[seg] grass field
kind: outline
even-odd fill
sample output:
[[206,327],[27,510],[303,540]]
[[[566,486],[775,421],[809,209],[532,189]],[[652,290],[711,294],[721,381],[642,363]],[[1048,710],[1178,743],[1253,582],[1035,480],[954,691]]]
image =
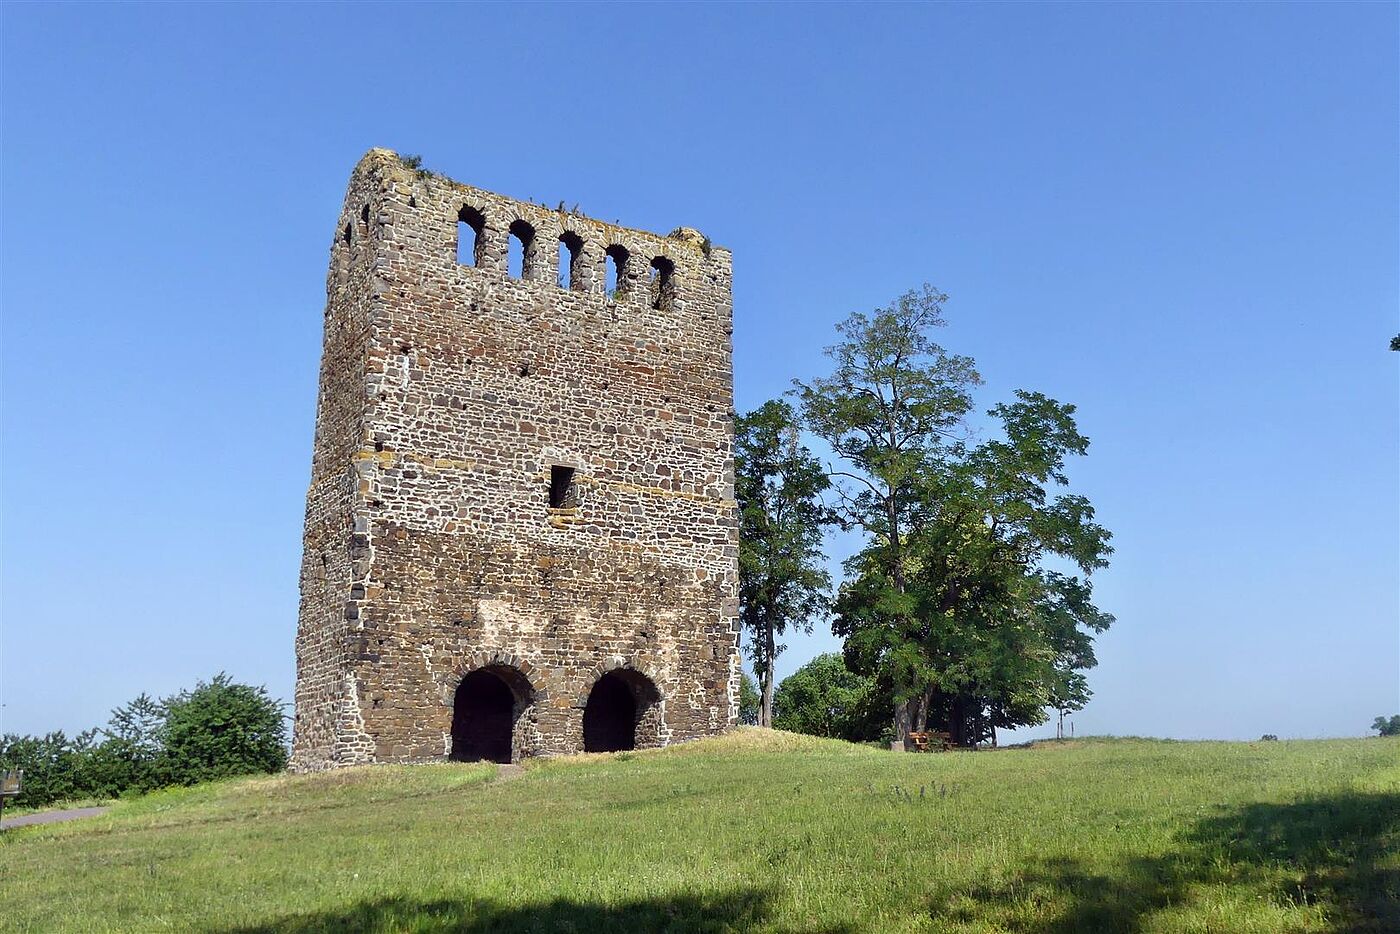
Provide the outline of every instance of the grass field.
[[513,781],[495,780],[494,765],[363,768],[313,776],[243,779],[160,793],[119,804],[104,818],[5,833],[0,844],[0,926],[12,930],[289,932],[352,931],[1078,931],[1400,931],[1400,740],[1231,743],[1091,740],[988,752],[914,756],[767,731],[743,730],[723,738],[664,750],[533,763]]

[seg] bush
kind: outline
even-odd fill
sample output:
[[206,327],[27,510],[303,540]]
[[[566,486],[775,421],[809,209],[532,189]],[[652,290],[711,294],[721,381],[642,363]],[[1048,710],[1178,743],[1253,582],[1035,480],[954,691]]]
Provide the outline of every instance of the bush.
[[1278,741],[1279,737],[1275,734],[1267,733],[1261,736],[1261,741]]
[[222,672],[209,682],[200,682],[193,691],[186,691],[164,701],[163,748],[157,769],[168,784],[186,784],[243,774],[278,772],[287,765],[286,724],[279,703],[268,694],[265,688],[234,683]]
[[746,672],[741,672],[739,715],[740,723],[746,725],[754,725],[758,724],[761,702],[761,698],[754,679]]
[[21,794],[11,800],[18,806],[36,806],[57,800],[88,796],[87,760],[96,731],[86,731],[71,739],[62,731],[55,731],[41,737],[7,734],[0,738],[0,770],[23,769],[24,777]]
[[850,741],[865,741],[879,738],[888,716],[884,710],[873,679],[850,671],[841,655],[828,653],[816,657],[778,684],[774,698],[774,726],[780,729],[813,735],[846,739]]
[[19,806],[36,807],[63,800],[116,797],[123,794],[241,774],[281,771],[287,763],[286,728],[280,705],[263,688],[237,684],[221,673],[210,681],[159,702],[144,694],[113,712],[106,729],[86,731],[70,738],[60,730],[41,737],[7,734],[0,738],[0,769],[24,769],[23,791],[14,801]]

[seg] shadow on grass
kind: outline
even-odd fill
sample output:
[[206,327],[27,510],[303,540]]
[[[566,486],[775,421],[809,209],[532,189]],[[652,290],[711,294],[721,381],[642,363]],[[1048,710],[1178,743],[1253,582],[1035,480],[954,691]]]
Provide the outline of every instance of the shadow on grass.
[[[312,934],[316,932],[351,932],[355,934],[386,934],[412,931],[416,934],[538,932],[669,932],[673,934],[719,934],[744,931],[797,931],[770,923],[772,892],[756,889],[745,889],[711,896],[676,896],[632,901],[614,905],[587,904],[562,899],[527,905],[506,905],[489,900],[467,899],[444,899],[427,902],[398,897],[362,903],[339,910],[285,917],[266,924],[222,929],[227,934]],[[801,928],[814,934],[846,934],[850,928],[829,926]]]
[[994,919],[1008,930],[1039,934],[1068,934],[1082,931],[1139,932],[1156,911],[1191,903],[1193,885],[1225,885],[1268,896],[1281,905],[1311,905],[1321,909],[1330,932],[1400,932],[1400,869],[1381,863],[1400,850],[1400,793],[1358,793],[1306,798],[1287,804],[1257,803],[1221,811],[1200,820],[1177,838],[1177,848],[1165,856],[1130,859],[1105,871],[1094,871],[1069,858],[1047,859],[1003,884],[950,895],[933,909],[934,916],[963,921]]

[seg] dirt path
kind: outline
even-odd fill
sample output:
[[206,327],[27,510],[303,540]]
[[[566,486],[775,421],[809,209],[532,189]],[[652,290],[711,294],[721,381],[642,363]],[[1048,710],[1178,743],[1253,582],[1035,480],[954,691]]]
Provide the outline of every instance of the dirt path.
[[0,830],[26,826],[62,822],[87,817],[96,816],[107,812],[108,808],[104,807],[86,807],[73,809],[38,812],[0,820]]

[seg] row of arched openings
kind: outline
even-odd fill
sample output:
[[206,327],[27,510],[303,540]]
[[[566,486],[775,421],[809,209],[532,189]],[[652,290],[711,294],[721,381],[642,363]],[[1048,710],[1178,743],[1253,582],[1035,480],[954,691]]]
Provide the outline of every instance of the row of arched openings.
[[[513,278],[538,280],[543,277],[542,258],[535,247],[536,231],[527,221],[517,219],[508,226],[506,273]],[[564,231],[557,238],[556,284],[562,289],[587,292],[588,282],[583,273],[583,239],[574,231]],[[459,212],[457,227],[457,262],[462,265],[478,266],[483,264],[486,242],[484,235],[486,224],[484,214],[468,205]],[[674,287],[674,264],[668,257],[656,256],[651,259],[647,271],[647,290],[652,307],[660,309],[667,303]],[[621,244],[610,244],[604,251],[605,268],[603,290],[610,298],[626,295],[627,285],[626,273],[631,254]]]
[[[462,679],[454,695],[450,758],[459,761],[511,762],[515,756],[521,716],[534,700],[528,680],[517,670],[507,665],[491,665],[471,672]],[[654,712],[660,695],[652,682],[641,673],[628,669],[619,669],[602,674],[592,686],[583,714],[583,744],[585,752],[611,752],[635,749],[639,742],[639,728]]]

